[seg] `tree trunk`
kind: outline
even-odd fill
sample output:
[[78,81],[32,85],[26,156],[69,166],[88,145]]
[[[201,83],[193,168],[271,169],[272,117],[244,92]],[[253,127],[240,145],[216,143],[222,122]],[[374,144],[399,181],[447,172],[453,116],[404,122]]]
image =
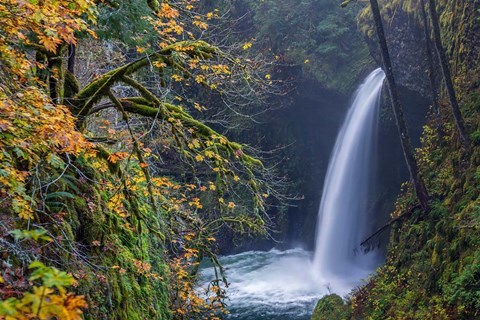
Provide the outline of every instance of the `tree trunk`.
[[408,131],[403,114],[403,110],[400,101],[394,77],[389,53],[385,36],[379,8],[377,0],[370,0],[375,26],[379,42],[384,65],[384,69],[386,76],[394,114],[399,132],[402,147],[407,166],[409,170],[410,176],[414,184],[415,191],[418,199],[423,210],[428,210],[428,194],[423,179],[419,173],[417,164],[413,152],[413,148],[409,136]]
[[444,79],[452,111],[459,135],[462,142],[468,150],[470,144],[470,140],[467,134],[462,116],[459,107],[454,88],[452,80],[449,66],[445,52],[441,41],[441,37],[439,23],[437,14],[436,9],[436,5],[434,0],[429,0],[429,11],[432,24],[435,45],[437,53],[439,58]]
[[49,92],[51,100],[55,103],[58,103],[57,98],[57,80],[54,74],[54,70],[56,66],[56,62],[53,59],[49,58],[48,60],[47,69],[49,73],[49,81],[48,79],[49,85]]
[[76,45],[70,44],[68,48],[68,52],[67,69],[64,74],[64,99],[66,99],[67,104],[71,104],[69,100],[77,94],[80,90],[79,83],[75,75],[76,48]]
[[76,55],[76,46],[75,44],[71,44],[69,45],[68,54],[68,60],[67,69],[70,73],[74,74],[75,63]]
[[438,99],[439,99],[438,85],[435,77],[434,60],[430,35],[430,31],[426,12],[425,7],[425,0],[421,0],[421,11],[424,28],[425,45],[425,49],[427,57],[428,63],[428,72],[431,91],[432,99],[432,104],[436,118],[437,125],[437,129],[440,135],[443,135],[443,125],[441,117],[440,107]]

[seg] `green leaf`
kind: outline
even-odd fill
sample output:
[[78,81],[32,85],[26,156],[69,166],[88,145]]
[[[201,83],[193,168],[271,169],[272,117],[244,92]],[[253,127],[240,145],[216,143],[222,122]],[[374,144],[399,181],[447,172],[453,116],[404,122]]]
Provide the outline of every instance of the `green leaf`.
[[71,175],[64,174],[62,177],[61,181],[66,184],[69,188],[70,189],[76,193],[80,193],[80,189],[78,188],[76,184],[78,181],[79,180],[75,177]]
[[52,268],[48,268],[52,271],[44,274],[43,281],[44,285],[48,287],[52,287],[54,286],[58,288],[59,288],[71,285],[73,282],[73,278],[65,272],[57,270],[58,269]]
[[17,156],[18,157],[22,159],[26,159],[25,153],[20,148],[16,147],[13,150]]
[[65,272],[64,272],[52,267],[47,267],[42,263],[38,261],[33,261],[29,266],[30,269],[36,268],[36,270],[32,272],[32,274],[29,279],[31,281],[38,280],[36,279],[41,279],[43,283],[43,286],[50,288],[52,287],[56,287],[60,289],[73,283],[73,278]]
[[9,299],[2,301],[0,301],[0,315],[5,316],[18,316],[19,314],[16,308],[16,306],[17,300],[14,298],[9,298]]
[[53,168],[57,168],[63,169],[65,166],[65,164],[63,160],[58,156],[55,154],[51,153],[49,154],[48,154],[46,158],[48,164],[49,163]]
[[72,199],[76,197],[71,193],[63,191],[57,191],[59,192],[53,192],[46,195],[45,199],[47,201],[51,199],[58,198],[67,198]]
[[0,175],[1,177],[5,177],[9,176],[9,172],[3,169],[0,169]]
[[52,241],[52,238],[46,235],[47,231],[43,229],[26,230],[22,230],[16,229],[9,232],[11,233],[9,234],[13,235],[14,239],[18,241],[21,240],[29,240],[31,239],[35,241],[41,240],[48,241]]
[[28,268],[30,269],[37,268],[44,268],[46,267],[42,262],[38,261],[33,261],[29,266]]

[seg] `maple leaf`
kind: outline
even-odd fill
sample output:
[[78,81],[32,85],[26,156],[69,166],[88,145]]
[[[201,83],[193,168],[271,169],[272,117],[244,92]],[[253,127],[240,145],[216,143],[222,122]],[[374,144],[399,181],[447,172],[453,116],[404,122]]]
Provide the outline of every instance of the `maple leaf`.
[[129,153],[125,152],[115,152],[117,153],[112,153],[108,156],[107,160],[112,163],[114,164],[120,160],[122,160],[128,157],[129,155]]
[[52,37],[46,36],[42,34],[38,36],[39,38],[39,43],[43,45],[47,51],[54,52],[55,52],[57,47],[61,42],[62,44],[62,40],[54,37]]

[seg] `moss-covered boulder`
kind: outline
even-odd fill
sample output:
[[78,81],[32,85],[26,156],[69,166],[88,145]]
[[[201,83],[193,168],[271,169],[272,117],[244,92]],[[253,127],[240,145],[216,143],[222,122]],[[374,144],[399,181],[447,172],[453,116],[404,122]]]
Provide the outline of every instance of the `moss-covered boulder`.
[[335,294],[331,294],[324,297],[318,302],[316,306],[313,314],[310,320],[344,320],[349,319],[350,315],[350,310],[349,306],[345,303],[341,297]]

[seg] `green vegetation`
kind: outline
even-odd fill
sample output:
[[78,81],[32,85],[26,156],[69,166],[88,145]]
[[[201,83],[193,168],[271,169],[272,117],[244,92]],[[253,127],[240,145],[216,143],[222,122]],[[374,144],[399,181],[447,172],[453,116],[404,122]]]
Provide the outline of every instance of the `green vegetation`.
[[335,294],[331,294],[324,297],[320,300],[315,308],[314,313],[311,319],[314,320],[330,320],[328,319],[344,320],[348,319],[350,311],[349,307],[345,303],[341,297]]
[[372,63],[368,49],[359,32],[356,32],[355,8],[342,9],[336,0],[313,1],[309,0],[295,1],[291,0],[283,1],[247,1],[241,1],[241,6],[237,9],[242,13],[246,13],[252,22],[243,22],[254,30],[248,30],[248,36],[254,39],[254,43],[258,43],[257,51],[262,52],[266,47],[275,59],[282,65],[290,65],[300,67],[305,78],[314,79],[325,89],[344,94],[350,94]]
[[[203,34],[208,27],[207,21],[217,16],[215,12],[196,13],[195,1],[133,1],[128,3],[109,1],[98,3],[89,0],[28,2],[12,0],[0,3],[0,211],[0,319],[216,319],[225,312],[224,304],[226,280],[215,254],[216,237],[219,230],[228,228],[243,234],[266,235],[269,223],[265,204],[271,193],[268,175],[261,161],[248,154],[247,146],[234,142],[190,115],[191,110],[204,111],[203,103],[190,94],[195,86],[217,95],[225,92],[229,85],[240,88],[250,81],[248,88],[260,95],[266,80],[256,77],[259,68],[234,55],[195,37],[194,33]],[[216,274],[203,296],[194,288],[199,263],[203,258],[212,260]],[[136,25],[125,34],[118,15],[134,11],[127,23]],[[148,42],[136,41],[148,34]]]
[[[4,0],[0,4],[0,278],[0,319],[219,319],[227,312],[225,303],[227,280],[216,256],[217,237],[227,234],[267,236],[275,220],[289,222],[270,171],[247,145],[235,142],[217,130],[236,117],[250,119],[242,113],[265,99],[265,92],[276,92],[275,81],[301,75],[332,94],[331,100],[350,92],[372,63],[365,40],[356,31],[356,21],[371,44],[374,36],[369,8],[364,8],[356,19],[357,3],[341,9],[337,0],[233,1],[232,15],[247,17],[235,27],[219,30],[230,22],[223,21],[209,0],[199,6],[196,0],[144,1],[47,0],[43,1]],[[353,291],[347,302],[335,295],[326,296],[318,303],[313,319],[480,319],[480,98],[479,11],[477,1],[437,1],[443,48],[448,58],[461,114],[453,115],[445,92],[440,100],[440,118],[433,114],[425,126],[421,145],[415,156],[429,195],[428,210],[420,210],[412,184],[406,183],[393,213],[387,261],[366,285]],[[420,0],[380,1],[383,20],[390,24],[402,10],[421,31]],[[194,287],[201,260],[209,258],[216,272],[207,289]],[[279,125],[275,129],[263,128],[250,134],[259,141],[268,134],[286,136],[287,144],[294,141],[288,126]],[[305,171],[303,153],[284,167]],[[278,218],[267,215],[270,198],[280,207]],[[260,55],[274,62],[268,73]],[[221,115],[211,127],[207,121],[212,114]],[[459,115],[464,118],[465,130],[458,126]],[[279,150],[284,147],[271,140],[267,142]],[[298,112],[283,115],[294,119]],[[206,298],[198,292],[204,289]]]
[[[455,2],[444,1],[439,3],[437,9],[440,14],[440,22],[445,48],[452,48],[448,53],[451,59],[455,88],[459,97],[461,111],[466,123],[472,144],[472,151],[464,150],[447,99],[441,99],[442,130],[438,130],[437,121],[434,114],[425,126],[422,138],[422,147],[417,150],[417,160],[431,198],[429,211],[419,210],[412,186],[408,182],[397,202],[392,218],[398,218],[392,225],[386,264],[363,286],[355,290],[349,298],[350,313],[345,319],[474,319],[480,318],[479,309],[480,286],[479,275],[480,239],[479,235],[480,221],[480,193],[478,188],[480,175],[480,148],[478,142],[478,133],[480,121],[480,90],[478,79],[480,68],[477,49],[472,45],[480,36],[476,30],[476,8],[472,2],[465,1]],[[404,3],[382,1],[383,17],[386,21],[392,20],[397,9],[410,12],[412,20],[422,27],[416,12]],[[369,37],[371,25],[365,18],[369,13],[367,7],[360,15],[360,23]]]

